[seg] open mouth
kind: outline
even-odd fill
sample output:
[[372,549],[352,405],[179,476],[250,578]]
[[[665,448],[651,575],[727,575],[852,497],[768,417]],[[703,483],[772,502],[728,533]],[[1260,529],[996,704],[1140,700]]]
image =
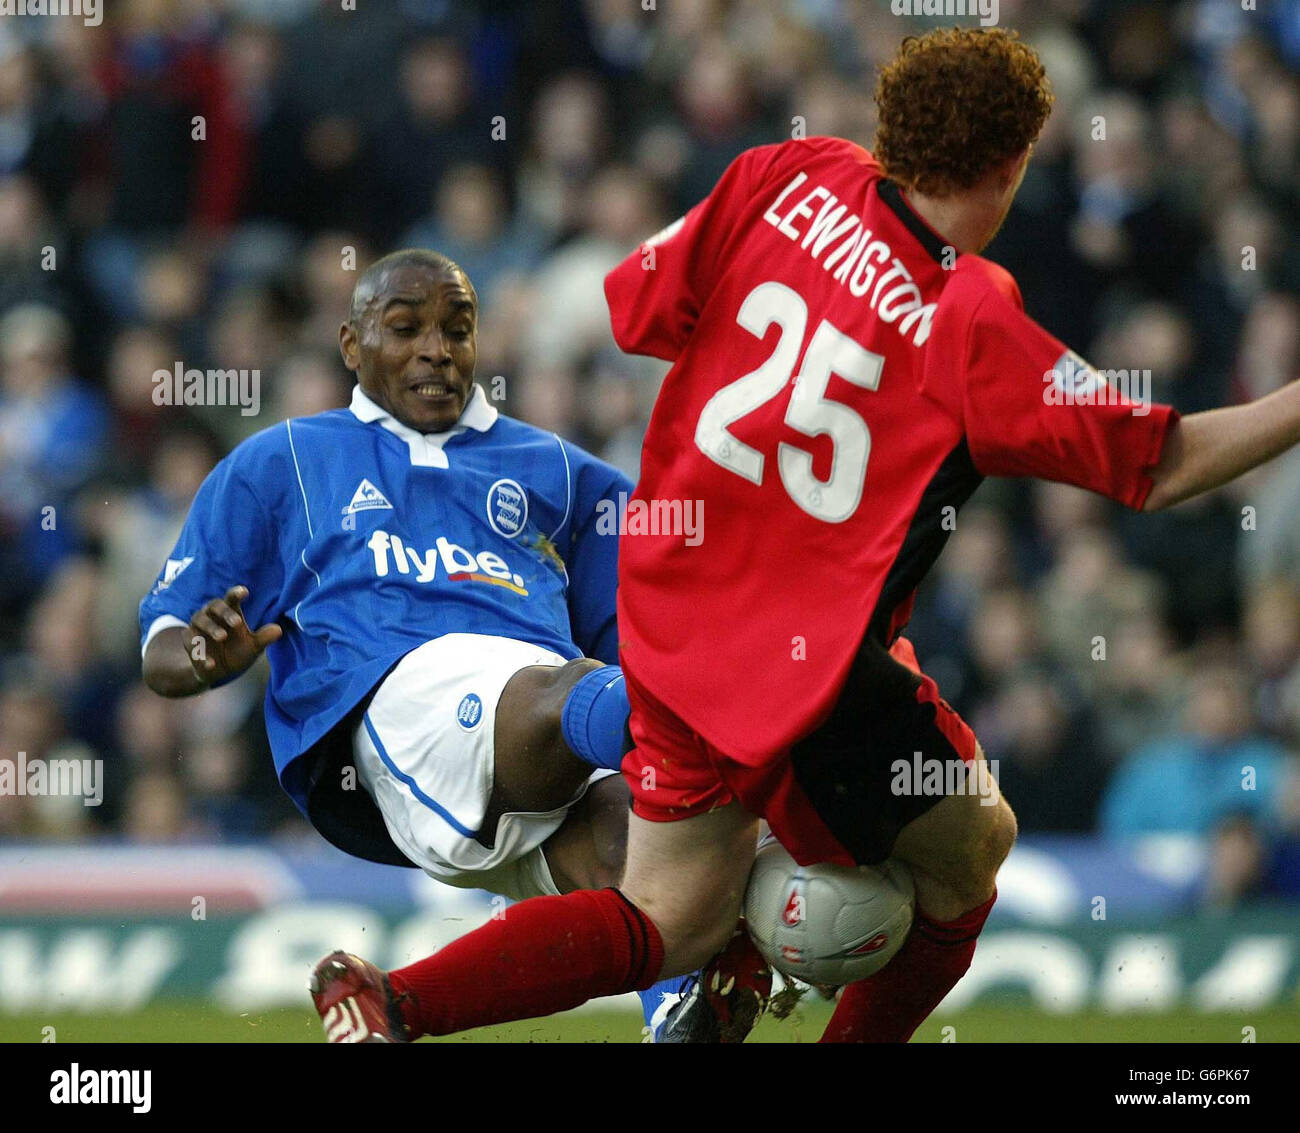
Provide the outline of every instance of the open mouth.
[[458,391],[446,381],[430,380],[415,384],[409,387],[411,393],[424,400],[438,403],[454,401],[458,395]]

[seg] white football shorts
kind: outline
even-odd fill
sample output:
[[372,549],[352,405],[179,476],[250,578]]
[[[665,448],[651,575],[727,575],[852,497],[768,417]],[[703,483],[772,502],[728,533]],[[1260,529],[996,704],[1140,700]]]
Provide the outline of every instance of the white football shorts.
[[500,696],[509,679],[522,668],[535,665],[563,666],[567,658],[538,646],[499,636],[453,633],[429,641],[406,655],[381,683],[353,737],[354,757],[361,783],[378,806],[391,838],[403,853],[435,879],[453,886],[484,889],[515,899],[558,893],[540,846],[561,826],[569,807],[581,798],[591,782],[614,772],[597,770],[565,807],[543,813],[521,812],[501,815],[492,849],[476,840],[492,793],[494,778],[494,722]]

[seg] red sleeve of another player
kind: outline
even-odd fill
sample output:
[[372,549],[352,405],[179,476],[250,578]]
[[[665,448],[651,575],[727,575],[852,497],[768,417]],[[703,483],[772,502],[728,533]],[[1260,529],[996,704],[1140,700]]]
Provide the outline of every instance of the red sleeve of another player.
[[963,411],[968,446],[976,469],[985,475],[1041,478],[1073,484],[1139,510],[1151,489],[1150,471],[1158,461],[1170,427],[1179,415],[1170,407],[1149,402],[1149,380],[1143,385],[1136,371],[1108,384],[1087,363],[1038,325],[1003,294],[989,290],[975,310],[966,332]]
[[689,337],[720,269],[721,251],[733,227],[727,218],[751,199],[751,181],[756,163],[770,157],[777,147],[768,146],[744,152],[728,167],[710,195],[662,232],[648,239],[605,277],[605,289],[615,341],[624,352],[675,361]]

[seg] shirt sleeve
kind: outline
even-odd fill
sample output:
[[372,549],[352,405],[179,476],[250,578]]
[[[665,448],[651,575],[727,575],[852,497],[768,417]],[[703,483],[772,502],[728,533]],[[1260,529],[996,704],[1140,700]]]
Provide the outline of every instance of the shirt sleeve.
[[249,626],[255,629],[282,614],[279,603],[283,584],[283,568],[274,544],[275,516],[254,489],[238,450],[216,466],[199,489],[179,537],[150,593],[140,602],[141,647],[148,642],[151,628],[161,619],[176,619],[162,623],[187,625],[194,613],[210,599],[222,597],[231,586],[244,585],[250,592],[242,607]]
[[569,579],[568,605],[574,642],[586,655],[611,664],[618,664],[618,636],[616,618],[618,519],[620,503],[625,504],[633,489],[633,483],[614,467],[581,453],[574,471],[575,490],[572,532],[566,562]]
[[978,472],[990,476],[1035,477],[1072,484],[1106,496],[1129,507],[1140,510],[1152,487],[1150,472],[1159,460],[1169,429],[1179,416],[1171,406],[1152,403],[1141,371],[1121,372],[1106,378],[1022,312],[1012,283],[1010,295],[990,286],[976,302],[961,341],[951,345],[951,364],[962,380],[961,408],[970,455]]
[[735,210],[749,203],[764,170],[769,167],[780,147],[775,145],[746,150],[730,164],[708,197],[662,231],[644,242],[606,276],[605,290],[614,338],[623,352],[651,356],[675,362],[695,326],[724,261],[722,251],[735,226],[727,219]]

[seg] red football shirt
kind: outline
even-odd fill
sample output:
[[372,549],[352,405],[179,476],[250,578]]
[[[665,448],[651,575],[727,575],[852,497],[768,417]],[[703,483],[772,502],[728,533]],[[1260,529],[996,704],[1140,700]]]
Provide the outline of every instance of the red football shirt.
[[[672,361],[645,437],[641,475],[620,547],[619,619],[622,663],[645,688],[703,737],[741,762],[758,763],[815,729],[833,705],[854,655],[868,632],[889,644],[906,620],[915,588],[943,547],[956,511],[985,475],[1035,476],[1077,484],[1136,508],[1144,501],[1174,410],[1129,402],[1025,314],[1011,275],[975,254],[957,255],[913,210],[866,150],[841,139],[816,138],[747,150],[728,168],[709,197],[610,272],[605,284],[615,338],[623,350]],[[697,510],[694,537],[670,519],[689,500]]]

